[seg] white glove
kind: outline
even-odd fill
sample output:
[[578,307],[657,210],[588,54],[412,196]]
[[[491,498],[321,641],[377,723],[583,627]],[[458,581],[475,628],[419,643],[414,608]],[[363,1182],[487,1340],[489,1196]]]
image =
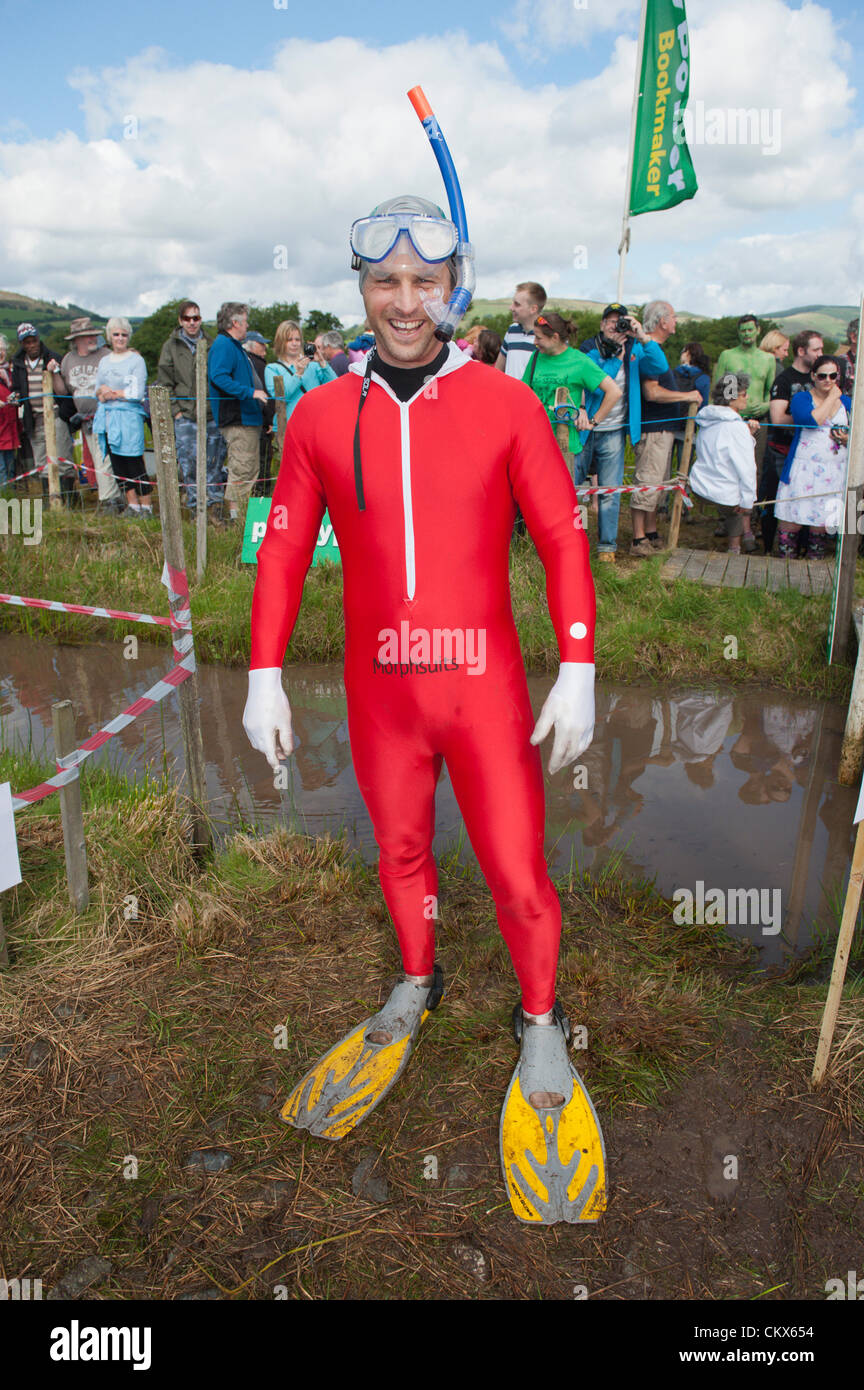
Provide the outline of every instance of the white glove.
[[533,745],[540,744],[554,726],[554,740],[548,770],[551,775],[573,761],[588,748],[593,738],[595,713],[594,692],[595,667],[593,663],[561,662],[559,675],[542,708],[530,740]]
[[[290,706],[282,685],[282,668],[259,668],[248,672],[249,688],[242,720],[244,729],[251,744],[258,751],[263,753],[274,772],[278,772],[280,759],[290,756],[294,746]],[[281,748],[277,748],[277,734]]]

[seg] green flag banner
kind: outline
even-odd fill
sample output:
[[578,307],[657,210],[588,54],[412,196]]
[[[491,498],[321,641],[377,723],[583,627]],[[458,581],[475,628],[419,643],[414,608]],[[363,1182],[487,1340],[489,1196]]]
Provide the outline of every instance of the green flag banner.
[[[266,531],[271,505],[271,498],[251,497],[248,503],[241,556],[242,563],[257,563],[257,552]],[[325,511],[313,555],[312,565],[316,566],[326,560],[341,564],[341,556],[329,514]],[[288,518],[277,516],[275,520],[276,529],[288,527]]]
[[647,0],[639,95],[635,128],[629,214],[634,215],[671,207],[694,196],[698,185],[684,134],[684,115],[689,93],[689,34],[683,0]]

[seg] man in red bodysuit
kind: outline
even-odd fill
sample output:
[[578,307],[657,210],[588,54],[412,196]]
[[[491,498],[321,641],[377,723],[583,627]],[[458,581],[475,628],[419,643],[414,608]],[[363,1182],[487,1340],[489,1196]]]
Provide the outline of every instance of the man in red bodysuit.
[[[425,200],[403,196],[378,207],[366,223],[395,228],[386,256],[360,261],[361,291],[377,347],[342,378],[301,401],[289,422],[266,535],[260,547],[252,613],[252,656],[244,728],[275,770],[293,748],[290,709],[281,684],[281,669],[325,507],[337,535],[343,570],[348,721],[354,769],[380,848],[379,876],[400,945],[405,975],[380,1013],[351,1031],[298,1085],[282,1112],[287,1121],[325,1137],[341,1138],[380,1101],[403,1070],[422,1022],[444,991],[433,954],[437,875],[432,850],[435,786],[445,760],[470,839],[489,887],[523,996],[517,1027],[523,1051],[502,1116],[502,1160],[514,1211],[527,1221],[594,1220],[603,1207],[602,1137],[584,1136],[594,1111],[566,1055],[567,1024],[554,999],[562,911],[544,860],[544,793],[538,744],[554,726],[550,773],[574,760],[591,742],[594,717],[593,684],[594,590],[574,486],[542,407],[529,388],[439,342],[427,307],[449,293],[454,278],[452,247],[439,259],[435,244],[445,214]],[[509,595],[509,549],[517,508],[521,510],[546,570],[547,599],[561,658],[560,673],[535,726]],[[515,1084],[519,1111],[508,1158],[505,1118]],[[535,1177],[524,1178],[529,1148]]]

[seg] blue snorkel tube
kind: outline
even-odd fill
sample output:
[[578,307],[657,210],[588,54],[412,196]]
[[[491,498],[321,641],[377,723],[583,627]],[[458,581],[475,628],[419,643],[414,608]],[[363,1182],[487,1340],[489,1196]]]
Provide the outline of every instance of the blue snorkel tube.
[[[435,331],[435,336],[445,343],[451,339],[458,323],[467,311],[471,302],[476,282],[474,266],[474,252],[468,236],[467,222],[461,190],[451,154],[431,107],[420,86],[415,86],[407,94],[430,141],[443,179],[448,199],[451,219],[457,230],[458,240],[455,253],[457,264],[457,282]],[[427,311],[434,301],[429,301]]]

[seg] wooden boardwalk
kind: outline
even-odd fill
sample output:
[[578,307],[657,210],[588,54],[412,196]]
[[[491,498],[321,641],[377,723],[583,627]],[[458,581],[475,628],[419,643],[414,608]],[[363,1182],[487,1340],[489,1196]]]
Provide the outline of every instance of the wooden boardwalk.
[[762,555],[731,555],[727,552],[685,549],[678,548],[669,558],[661,571],[664,579],[682,578],[714,587],[731,587],[766,588],[772,591],[790,588],[809,596],[831,594],[835,560],[788,560]]

